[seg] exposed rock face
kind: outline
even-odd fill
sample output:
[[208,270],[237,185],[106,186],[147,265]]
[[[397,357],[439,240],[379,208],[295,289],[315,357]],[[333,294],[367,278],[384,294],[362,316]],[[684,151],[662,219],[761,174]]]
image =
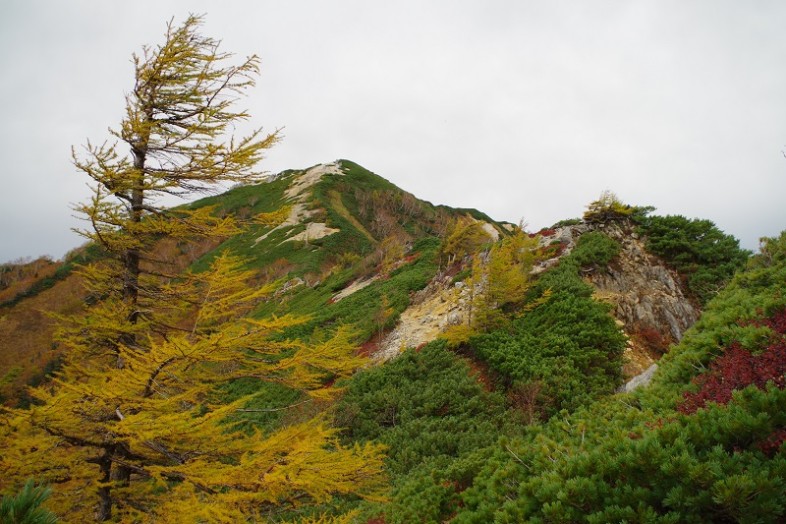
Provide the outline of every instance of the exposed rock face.
[[[630,222],[622,221],[605,224],[580,224],[557,229],[541,239],[541,244],[546,245],[558,241],[563,245],[562,256],[570,252],[582,234],[591,231],[600,231],[617,241],[621,247],[619,255],[608,267],[589,271],[584,278],[596,288],[596,298],[609,303],[613,306],[612,312],[629,338],[624,375],[630,377],[640,374],[649,367],[670,345],[679,341],[687,329],[698,319],[700,312],[686,295],[676,272],[668,268],[662,260],[646,251],[644,243],[635,233],[635,227]],[[543,262],[537,271],[543,271],[559,262],[557,258]]]
[[500,235],[496,228],[492,224],[487,222],[483,222],[482,227],[485,232],[495,241],[499,241]]
[[353,282],[345,288],[340,291],[332,296],[332,302],[337,302],[366,287],[379,279],[379,275],[373,277],[360,280]]
[[648,386],[658,368],[658,364],[653,364],[643,372],[632,379],[621,387],[619,391],[625,393],[631,392],[638,388]]
[[[289,215],[286,220],[255,240],[255,244],[262,241],[275,231],[287,227],[294,226],[307,221],[314,213],[306,208],[306,204],[309,191],[324,175],[329,174],[343,175],[338,163],[317,165],[296,176],[289,188],[285,191],[285,195],[292,206]],[[314,223],[307,223],[307,230],[286,240],[314,240],[334,233],[340,230],[327,227],[326,224]],[[271,177],[271,182],[279,177]]]
[[660,335],[662,348],[680,340],[685,332],[698,318],[699,312],[684,293],[677,273],[666,267],[662,260],[646,252],[643,241],[638,238],[630,224],[622,223],[609,225],[599,229],[622,245],[620,253],[607,269],[592,272],[588,277],[602,297],[606,295],[615,308],[614,314],[623,324],[627,333],[653,337],[655,333],[648,334],[652,329]]
[[[560,258],[572,251],[581,235],[591,231],[602,231],[621,245],[619,256],[607,267],[587,271],[584,278],[596,288],[595,298],[612,305],[612,312],[629,341],[625,353],[624,377],[642,376],[631,387],[646,385],[657,367],[652,366],[668,346],[680,340],[685,332],[698,318],[699,312],[683,291],[678,275],[657,257],[646,252],[643,241],[636,236],[634,226],[628,222],[606,224],[578,224],[557,229],[542,237],[541,246],[559,242],[561,246],[560,255],[541,264],[532,270],[535,275],[557,264]],[[402,313],[399,325],[382,341],[374,359],[383,361],[394,357],[407,347],[416,347],[434,339],[449,326],[466,322],[471,290],[460,282],[451,287],[449,278],[439,274],[428,286],[413,297],[412,305]]]
[[469,287],[460,281],[451,287],[451,276],[438,274],[426,287],[412,296],[412,304],[401,314],[398,325],[383,339],[373,357],[376,361],[386,361],[395,357],[405,349],[417,347],[434,340],[450,326],[466,323],[471,299]]
[[306,224],[306,229],[300,233],[296,234],[285,240],[286,241],[303,241],[316,240],[340,231],[339,229],[331,228],[324,223],[310,222]]

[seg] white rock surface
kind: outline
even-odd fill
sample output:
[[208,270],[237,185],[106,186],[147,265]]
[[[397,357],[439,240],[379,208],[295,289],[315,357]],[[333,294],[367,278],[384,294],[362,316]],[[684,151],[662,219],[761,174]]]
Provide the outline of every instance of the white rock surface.
[[[314,186],[325,174],[332,174],[343,175],[339,165],[335,163],[317,165],[296,176],[284,194],[292,206],[289,214],[286,220],[255,240],[255,244],[259,243],[275,231],[305,222],[314,213],[306,208],[308,194],[307,190]],[[340,231],[337,229],[329,228],[324,224],[315,224],[309,223],[305,231],[286,240],[313,240]]]

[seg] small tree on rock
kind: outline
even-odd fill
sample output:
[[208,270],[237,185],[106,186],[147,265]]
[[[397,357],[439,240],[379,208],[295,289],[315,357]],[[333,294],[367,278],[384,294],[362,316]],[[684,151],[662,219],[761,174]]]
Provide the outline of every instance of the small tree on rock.
[[603,191],[599,199],[590,203],[587,210],[584,214],[583,217],[586,222],[607,222],[630,217],[636,210],[632,207],[623,203],[613,192],[607,190]]

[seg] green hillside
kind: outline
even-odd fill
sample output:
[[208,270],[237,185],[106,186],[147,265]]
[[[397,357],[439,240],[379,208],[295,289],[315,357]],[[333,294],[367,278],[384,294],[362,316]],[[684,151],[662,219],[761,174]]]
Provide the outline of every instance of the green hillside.
[[[144,507],[159,516],[193,497],[252,522],[588,522],[777,522],[785,512],[783,444],[786,432],[784,415],[786,236],[768,240],[753,258],[711,223],[657,215],[617,203],[589,221],[567,221],[537,234],[525,234],[473,210],[458,210],[423,202],[355,163],[344,161],[287,171],[258,184],[241,185],[183,208],[238,220],[239,233],[202,243],[160,241],[156,249],[181,281],[214,282],[229,254],[240,257],[246,281],[216,318],[237,318],[232,337],[213,324],[197,332],[197,303],[188,297],[170,314],[174,328],[194,324],[194,343],[218,352],[233,337],[246,337],[253,326],[270,325],[262,364],[269,375],[243,373],[243,359],[256,354],[252,347],[238,346],[238,356],[201,365],[199,404],[183,405],[165,416],[216,417],[218,431],[209,438],[236,442],[244,436],[262,443],[301,431],[333,435],[309,453],[347,451],[346,460],[380,460],[372,491],[353,491],[335,486],[257,502],[237,501],[231,481],[194,493],[183,489],[195,456],[168,454],[171,464],[147,463],[133,453],[125,454],[134,466],[126,481],[112,481],[119,522],[145,521]],[[17,494],[31,477],[51,485],[50,505],[65,523],[81,517],[92,502],[70,507],[70,501],[95,468],[89,455],[78,469],[48,460],[78,444],[70,436],[36,434],[24,417],[43,417],[42,404],[70,378],[69,344],[52,345],[54,326],[38,333],[67,364],[55,382],[39,373],[34,382],[44,387],[24,392],[9,386],[30,379],[12,367],[3,368],[6,407],[0,437],[8,447],[0,459],[8,474],[1,482],[4,493]],[[666,349],[652,383],[631,393],[616,392],[630,376],[622,371],[631,358],[661,358],[636,341],[656,336],[619,317],[623,300],[598,284],[604,275],[620,279],[637,263],[667,279],[674,291],[667,299],[706,309],[678,344]],[[75,259],[45,285],[32,285],[2,308],[11,319],[37,298],[72,292],[78,284]],[[107,297],[76,296],[85,315],[107,303]],[[257,450],[219,456],[220,467],[240,465]],[[175,340],[177,331],[150,335],[151,352]],[[114,422],[121,432],[137,413],[130,409]],[[144,446],[159,449],[166,437],[145,436]],[[154,480],[157,467],[183,471]],[[289,470],[287,482],[298,482],[307,470]],[[4,340],[29,336],[22,324]],[[288,450],[270,470],[294,460]],[[40,469],[20,458],[32,452],[37,458]],[[101,254],[92,249],[89,261],[101,266]],[[123,405],[125,392],[105,401]],[[286,366],[304,357],[303,369]],[[207,512],[197,519],[213,521]]]
[[[628,205],[607,190],[581,215],[535,232],[493,219],[480,210],[453,208],[421,200],[354,162],[345,159],[263,177],[258,168],[268,150],[282,139],[280,130],[266,133],[239,104],[259,74],[259,56],[237,57],[202,32],[203,16],[190,14],[180,25],[170,19],[162,42],[134,53],[121,119],[105,136],[72,148],[72,162],[92,194],[72,207],[83,223],[84,244],[60,261],[19,259],[0,268],[0,522],[399,524],[422,523],[786,523],[786,233],[764,240],[755,256],[707,219],[656,215],[654,207]],[[174,194],[189,203],[170,208],[163,205]]]

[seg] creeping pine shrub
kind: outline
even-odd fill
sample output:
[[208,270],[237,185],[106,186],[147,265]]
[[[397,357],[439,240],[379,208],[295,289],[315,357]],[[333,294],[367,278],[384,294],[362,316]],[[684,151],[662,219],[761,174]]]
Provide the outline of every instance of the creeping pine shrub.
[[726,235],[710,220],[690,219],[678,215],[665,217],[655,216],[643,218],[638,231],[645,235],[647,250],[659,256],[680,273],[691,293],[703,304],[715,296],[720,289],[726,285],[736,271],[744,267],[750,253],[740,248],[738,240],[730,235]]
[[[764,241],[765,250],[713,300],[694,327],[661,359],[659,372],[650,386],[630,394],[609,396],[569,414],[560,413],[543,424],[529,425],[519,436],[503,441],[462,497],[462,505],[451,522],[462,524],[486,522],[727,522],[753,523],[786,522],[786,390],[784,386],[786,325],[783,290],[786,274],[786,235]],[[683,396],[683,391],[704,365],[710,369],[695,379],[691,392]],[[567,271],[546,276],[551,284],[566,277]],[[712,361],[719,348],[726,350]]]
[[601,233],[588,233],[581,236],[574,251],[562,260],[558,266],[546,272],[530,290],[528,297],[532,304],[549,292],[549,298],[513,322],[508,329],[501,329],[472,339],[471,344],[476,354],[488,363],[491,369],[498,373],[509,386],[519,390],[537,391],[537,398],[527,400],[537,405],[542,417],[547,417],[562,409],[573,410],[592,401],[600,395],[613,392],[621,380],[621,359],[626,340],[609,313],[609,306],[592,300],[593,288],[580,278],[580,268],[591,266],[598,267],[608,264],[619,251],[619,245],[612,239]]
[[584,234],[580,237],[575,250],[570,259],[570,263],[583,267],[606,267],[620,252],[620,244],[608,236],[600,232],[589,232]]
[[444,340],[426,345],[418,351],[409,350],[385,365],[368,369],[356,374],[346,385],[346,393],[336,410],[336,425],[345,428],[344,435],[348,442],[378,441],[389,447],[386,465],[393,489],[389,503],[383,508],[372,508],[370,519],[383,512],[386,523],[444,522],[456,511],[460,492],[469,484],[484,462],[481,452],[496,442],[504,419],[504,400],[501,395],[486,392],[477,380],[471,376],[468,364],[446,348]]

